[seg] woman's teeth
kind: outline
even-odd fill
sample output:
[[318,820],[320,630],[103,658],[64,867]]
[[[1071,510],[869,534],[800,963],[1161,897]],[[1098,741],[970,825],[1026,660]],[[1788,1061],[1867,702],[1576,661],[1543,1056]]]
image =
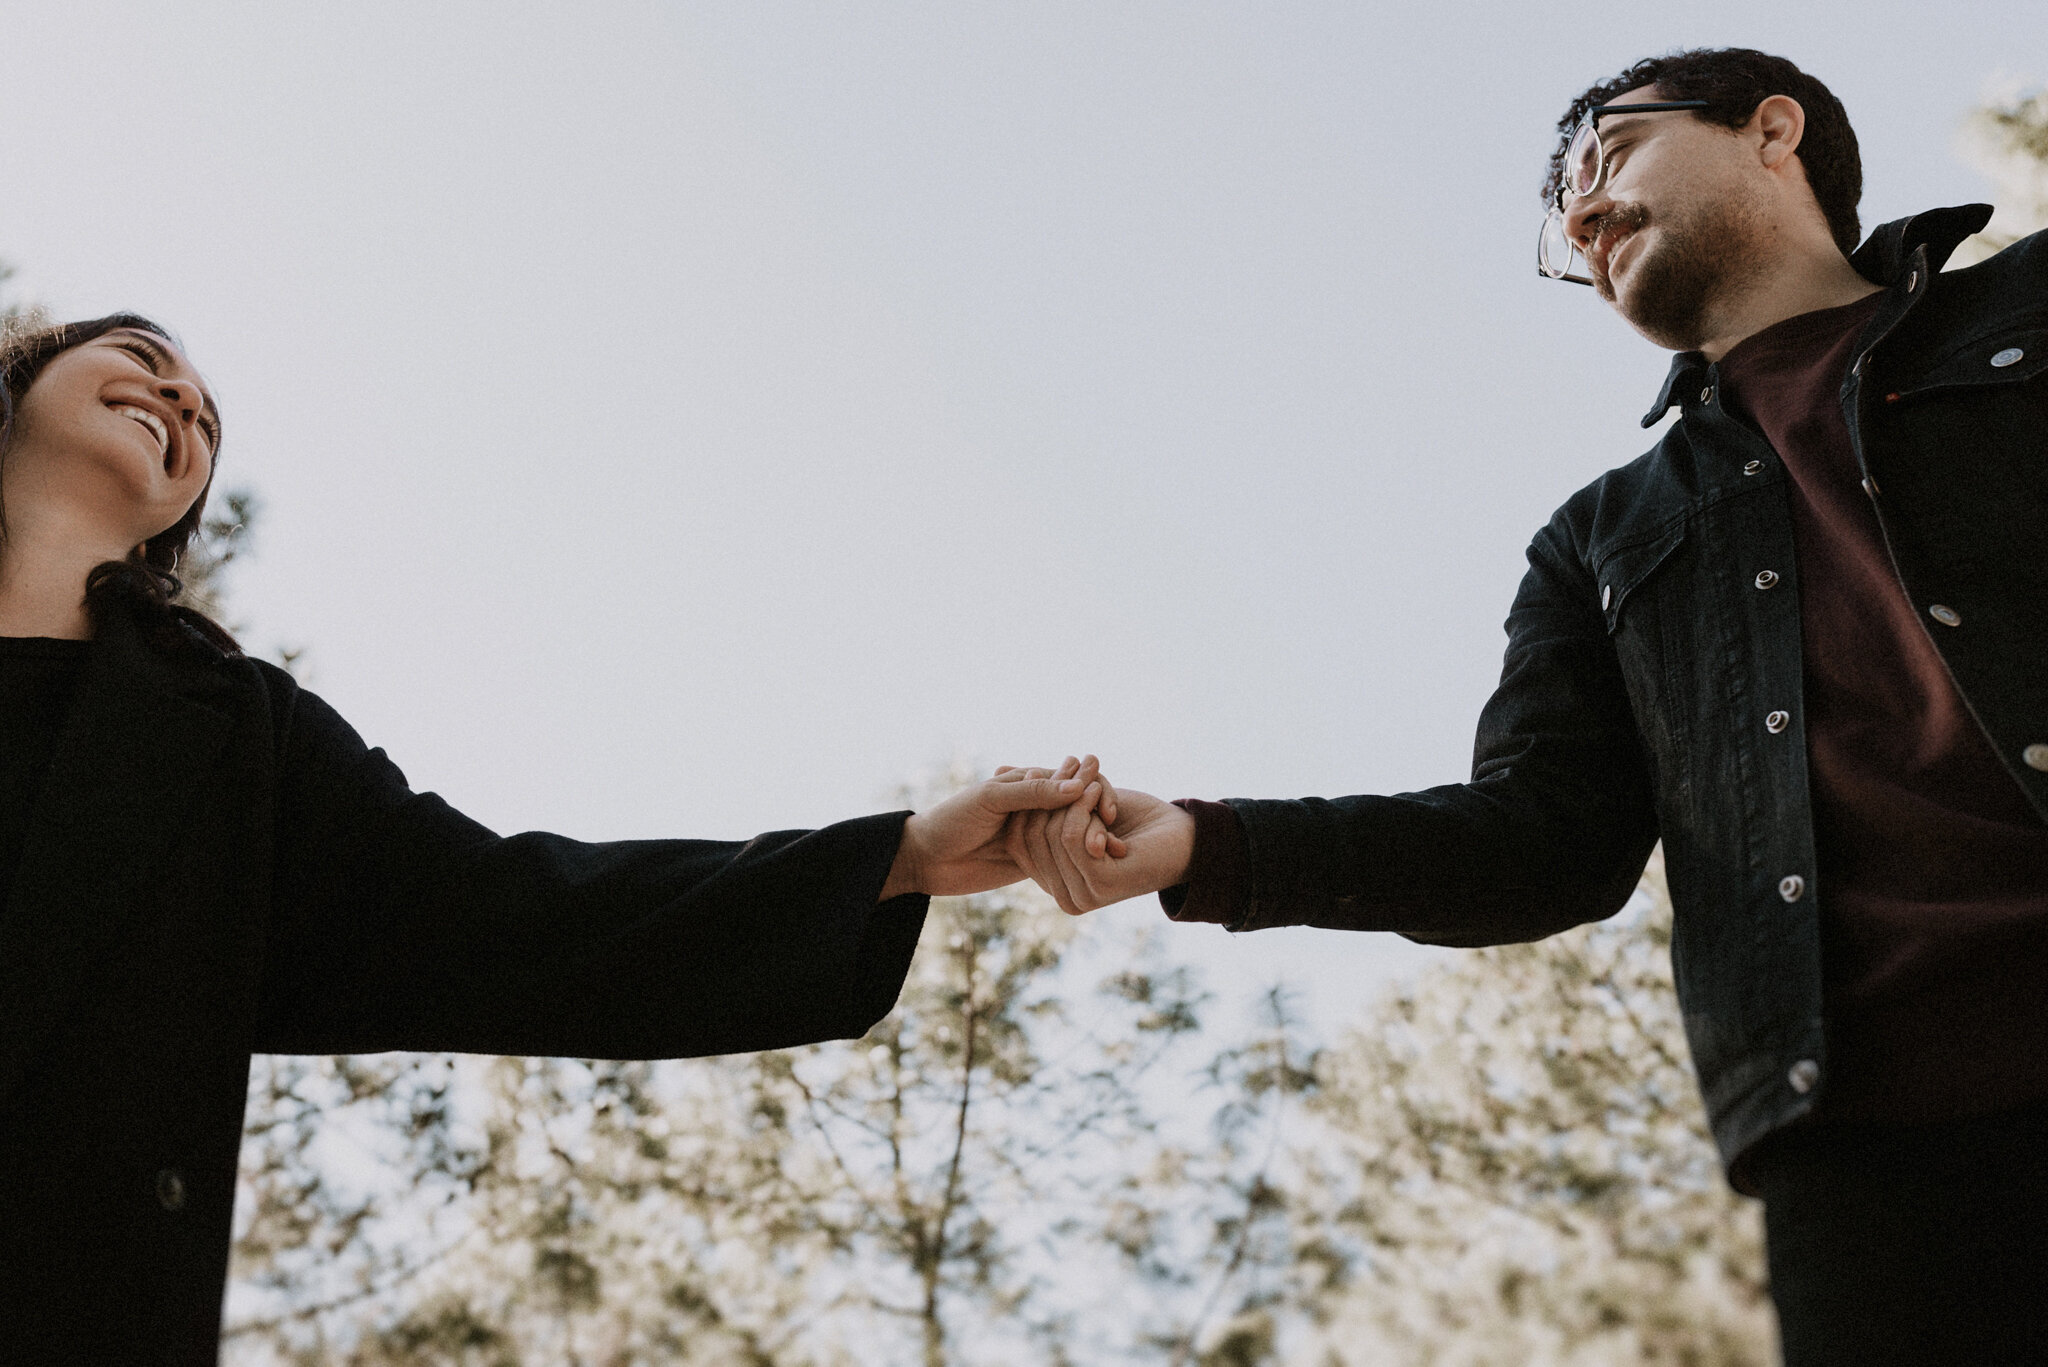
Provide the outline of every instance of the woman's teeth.
[[119,415],[130,418],[150,430],[158,446],[160,454],[167,454],[169,447],[169,435],[166,426],[158,416],[143,409],[128,405],[111,405],[112,411]]

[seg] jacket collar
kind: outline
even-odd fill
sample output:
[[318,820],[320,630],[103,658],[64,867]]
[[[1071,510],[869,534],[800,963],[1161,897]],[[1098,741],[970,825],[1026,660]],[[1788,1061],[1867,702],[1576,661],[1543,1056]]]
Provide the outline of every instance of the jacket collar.
[[1931,209],[1878,227],[1850,257],[1850,264],[1873,283],[1889,287],[1895,285],[1921,247],[1926,247],[1925,268],[1938,272],[1965,239],[1984,228],[1994,213],[1993,206],[1982,203]]
[[1651,407],[1640,420],[1642,428],[1650,428],[1657,423],[1685,390],[1702,379],[1709,365],[1704,355],[1696,350],[1674,353],[1665,379]]
[[44,1034],[67,1018],[83,984],[117,957],[120,939],[145,929],[154,900],[146,895],[147,881],[207,785],[232,723],[233,675],[216,665],[164,655],[145,641],[142,627],[122,612],[110,612],[91,645],[34,811],[0,926],[0,1099],[14,1090]]
[[[1849,258],[1852,267],[1874,283],[1897,291],[1910,266],[1937,272],[1966,238],[1982,229],[1994,213],[1991,205],[1972,204],[1932,209],[1879,226]],[[1654,426],[1683,393],[1702,381],[1709,364],[1700,352],[1690,351],[1675,354],[1656,400],[1640,422],[1645,429]]]

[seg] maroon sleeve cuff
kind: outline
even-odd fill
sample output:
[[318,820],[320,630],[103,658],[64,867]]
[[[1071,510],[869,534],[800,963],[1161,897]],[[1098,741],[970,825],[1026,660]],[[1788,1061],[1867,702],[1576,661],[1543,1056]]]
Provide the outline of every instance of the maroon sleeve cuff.
[[1190,813],[1196,825],[1187,882],[1161,891],[1159,896],[1166,914],[1175,921],[1202,922],[1233,926],[1242,924],[1247,910],[1249,878],[1249,847],[1241,817],[1227,804],[1185,798],[1172,804]]

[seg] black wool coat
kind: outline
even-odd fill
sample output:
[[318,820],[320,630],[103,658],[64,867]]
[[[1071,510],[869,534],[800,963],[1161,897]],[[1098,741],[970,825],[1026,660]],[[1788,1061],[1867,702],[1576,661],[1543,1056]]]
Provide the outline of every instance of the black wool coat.
[[736,842],[676,840],[583,843],[540,832],[501,838],[406,781],[326,704],[271,665],[153,649],[136,622],[116,617],[92,642],[0,922],[0,1362],[214,1363],[250,1055],[418,1050],[634,1058],[697,1056],[860,1036],[894,1005],[927,909],[922,895],[877,903],[907,815],[902,812]]

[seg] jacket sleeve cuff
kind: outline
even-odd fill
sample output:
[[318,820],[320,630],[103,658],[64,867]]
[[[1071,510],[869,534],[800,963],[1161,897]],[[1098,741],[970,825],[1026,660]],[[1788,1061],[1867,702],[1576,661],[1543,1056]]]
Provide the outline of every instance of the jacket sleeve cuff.
[[1232,929],[1242,925],[1248,911],[1249,845],[1242,821],[1232,808],[1222,803],[1185,798],[1174,803],[1195,818],[1195,834],[1187,881],[1159,893],[1164,911],[1172,920],[1220,924]]
[[888,858],[878,861],[882,879],[872,883],[873,891],[862,898],[862,906],[869,906],[867,926],[859,946],[854,974],[855,1018],[862,1021],[857,1034],[864,1034],[893,1010],[907,977],[931,899],[923,892],[904,893],[884,901],[878,900],[901,843],[902,829],[912,813],[905,811],[863,819],[885,832],[893,827],[894,839],[885,841]]

